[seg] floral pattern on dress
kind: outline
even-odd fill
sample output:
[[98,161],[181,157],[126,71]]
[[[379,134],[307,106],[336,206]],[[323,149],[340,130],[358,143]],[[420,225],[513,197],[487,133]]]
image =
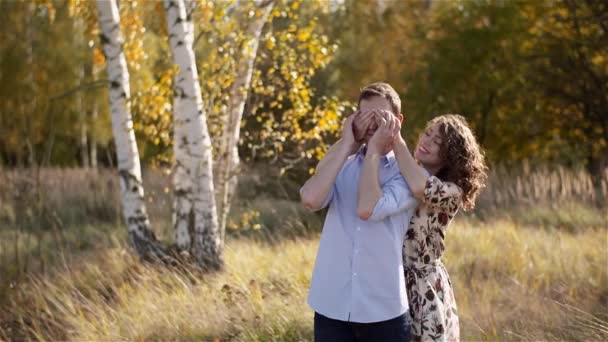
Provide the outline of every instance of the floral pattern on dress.
[[456,304],[451,282],[446,269],[440,259],[445,249],[445,234],[449,224],[457,212],[462,202],[462,191],[455,183],[443,182],[434,176],[430,176],[427,180],[423,198],[412,217],[406,232],[403,248],[403,253],[406,285],[409,303],[412,332],[412,341],[459,341],[459,322]]

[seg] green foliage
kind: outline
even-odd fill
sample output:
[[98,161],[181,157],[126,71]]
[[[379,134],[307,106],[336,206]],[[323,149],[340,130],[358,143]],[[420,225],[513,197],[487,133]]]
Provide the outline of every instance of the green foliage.
[[[392,83],[402,96],[405,119],[404,132],[411,144],[428,119],[439,113],[456,112],[466,115],[486,150],[491,162],[512,163],[527,159],[587,166],[595,174],[606,165],[608,153],[608,40],[606,20],[608,5],[601,1],[354,1],[337,2],[281,0],[276,2],[263,31],[250,90],[242,122],[240,153],[249,161],[273,162],[284,170],[297,170],[302,178],[339,134],[343,116],[351,111],[361,86],[380,79]],[[78,100],[84,97],[84,110],[89,112],[96,101],[100,115],[95,123],[88,119],[89,132],[96,132],[100,158],[112,153],[107,94],[94,1],[1,1],[0,39],[0,95],[1,163],[11,165],[34,163],[73,165],[77,163],[80,129]],[[171,118],[173,65],[168,47],[164,10],[160,1],[125,0],[120,2],[121,20],[131,81],[133,115],[144,162],[171,162]],[[247,52],[248,26],[262,15],[258,2],[246,2],[193,0],[189,9],[195,28],[195,52],[210,131],[217,149],[229,105],[229,91],[237,76],[237,64]],[[84,77],[78,74],[80,65],[88,70]]]
[[[413,103],[417,111],[427,110],[433,113],[452,111],[465,113],[473,124],[481,142],[488,149],[491,160],[519,160],[532,157],[538,160],[559,160],[569,162],[586,158],[592,160],[600,159],[600,151],[606,152],[606,112],[598,103],[606,103],[608,74],[603,59],[608,53],[606,46],[607,33],[599,27],[601,20],[592,15],[602,15],[600,9],[590,8],[592,3],[561,1],[548,3],[486,2],[450,2],[437,9],[436,32],[430,41],[425,59],[429,65],[411,82],[420,86],[409,93],[408,103]],[[585,34],[578,32],[577,24],[583,26]]]
[[513,162],[525,159],[556,161],[573,165],[584,163],[595,173],[606,165],[608,152],[606,148],[607,131],[608,39],[606,24],[608,5],[600,1],[563,1],[445,1],[423,2],[412,1],[386,2],[381,6],[372,1],[349,1],[333,16],[329,26],[340,47],[335,59],[323,81],[330,84],[328,91],[352,98],[356,97],[358,88],[371,81],[386,80],[395,86],[402,96],[406,135],[412,142],[427,120],[438,114],[453,112],[465,115],[475,130],[491,162]]
[[545,119],[549,126],[554,139],[563,143],[548,145],[554,149],[564,147],[565,152],[586,160],[587,165],[592,172],[597,172],[608,166],[608,21],[608,3],[599,1],[580,1],[563,0],[552,6],[527,8],[526,15],[538,18],[529,29],[531,40],[524,50],[531,61],[531,66],[535,71],[531,78],[544,102]]
[[[91,73],[79,74],[83,68],[90,71],[94,62],[91,53],[90,40],[94,34],[90,29],[90,24],[82,22],[89,17],[83,14],[78,20],[73,16],[87,6],[74,7],[72,2],[45,1],[20,2],[16,1],[4,1],[0,3],[2,10],[0,23],[2,34],[0,48],[0,95],[3,100],[0,106],[0,153],[3,164],[14,165],[50,164],[57,165],[73,165],[78,162],[79,111],[90,113],[92,100],[105,94],[104,83],[95,83]],[[109,120],[108,116],[100,116],[97,122],[88,121],[87,124],[95,129],[98,143],[102,146],[106,145],[110,138]],[[98,101],[99,111],[107,110],[107,104]],[[80,109],[77,102],[78,98],[84,98],[85,107]]]
[[[289,168],[311,159],[319,160],[340,129],[343,115],[350,104],[332,96],[318,96],[311,84],[311,78],[328,64],[337,48],[319,30],[316,11],[323,9],[323,3],[294,1],[277,1],[265,26],[256,57],[250,89],[245,89],[249,94],[242,120],[241,151],[247,160],[255,161],[264,160],[278,161],[281,166]],[[247,26],[254,20],[258,20],[261,11],[253,2],[241,3],[227,15],[232,3],[203,2],[194,16],[198,15],[201,30],[196,48],[197,57],[202,63],[199,71],[203,98],[207,105],[210,131],[216,142],[223,131],[223,123],[229,107],[229,91],[238,75],[237,64],[247,52],[245,41],[252,38],[247,35]]]

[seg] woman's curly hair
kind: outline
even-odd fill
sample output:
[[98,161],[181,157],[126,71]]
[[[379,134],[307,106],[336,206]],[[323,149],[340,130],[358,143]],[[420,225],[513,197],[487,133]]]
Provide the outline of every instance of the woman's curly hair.
[[439,170],[435,176],[444,181],[452,182],[459,186],[463,192],[462,206],[465,211],[473,209],[475,205],[475,201],[481,190],[485,187],[487,179],[487,167],[485,163],[485,156],[466,120],[463,116],[456,114],[445,114],[432,119],[427,125],[426,130],[439,123],[439,131],[442,136],[442,143],[440,147],[440,157],[444,162],[444,166]]

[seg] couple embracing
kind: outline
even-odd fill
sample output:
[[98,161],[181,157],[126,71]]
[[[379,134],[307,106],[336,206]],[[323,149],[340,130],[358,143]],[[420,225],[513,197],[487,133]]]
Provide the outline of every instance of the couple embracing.
[[412,155],[401,134],[402,116],[399,94],[387,83],[373,83],[363,88],[360,93],[357,112],[348,117],[343,127],[342,138],[331,147],[316,168],[316,172],[300,190],[302,202],[308,209],[317,210],[329,206],[323,229],[307,302],[315,312],[314,321],[315,341],[451,341],[459,341],[459,325],[455,299],[448,273],[440,259],[444,252],[446,230],[458,210],[473,208],[476,197],[486,181],[486,170],[483,153],[463,116],[449,114],[436,117],[428,123]]

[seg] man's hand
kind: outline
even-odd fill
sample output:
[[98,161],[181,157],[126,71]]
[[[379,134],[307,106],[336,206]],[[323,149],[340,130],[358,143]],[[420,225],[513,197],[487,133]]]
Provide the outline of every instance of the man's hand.
[[389,152],[392,148],[395,137],[399,131],[400,128],[399,121],[392,113],[386,111],[374,110],[374,114],[379,123],[379,127],[370,140],[368,146],[368,153],[376,153],[385,154]]
[[372,111],[361,112],[359,111],[355,114],[359,114],[353,122],[353,130],[355,139],[358,143],[362,143],[367,133],[368,128],[375,119],[375,115]]
[[349,147],[354,150],[361,145],[360,144],[355,137],[353,126],[353,122],[362,114],[359,110],[348,117],[345,122],[343,127],[342,134],[342,139],[344,143]]

